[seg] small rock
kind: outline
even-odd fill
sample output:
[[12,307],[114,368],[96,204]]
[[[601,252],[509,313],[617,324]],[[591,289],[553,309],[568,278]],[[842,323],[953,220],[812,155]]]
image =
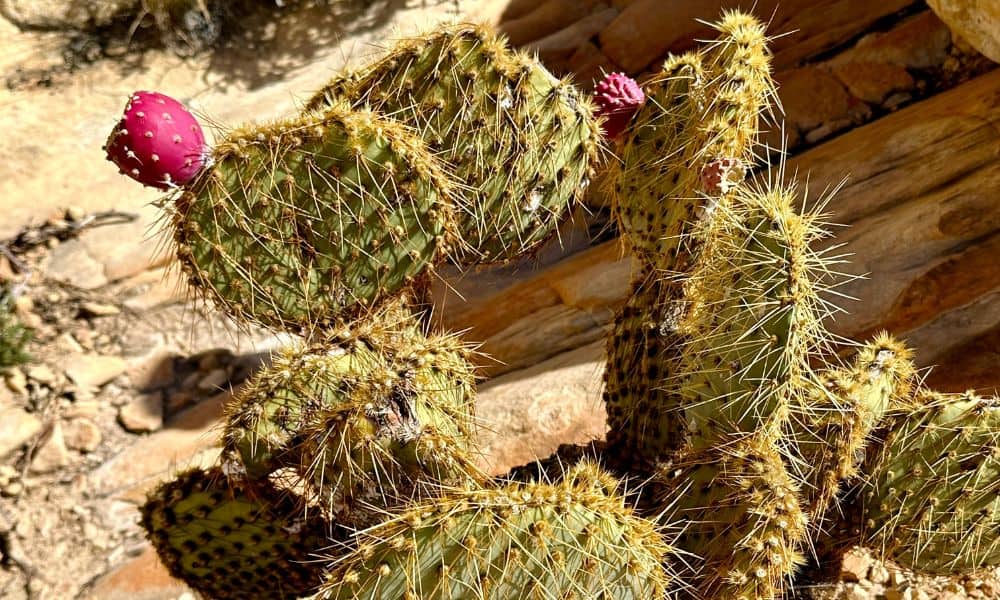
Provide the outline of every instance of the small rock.
[[103,437],[99,427],[92,420],[85,418],[77,418],[66,423],[64,435],[66,446],[71,449],[86,453],[92,452],[97,449],[102,441]]
[[164,415],[163,396],[161,392],[155,392],[137,396],[120,408],[118,419],[123,428],[132,433],[145,433],[157,431],[162,428]]
[[129,360],[126,372],[132,385],[137,389],[143,391],[153,390],[165,387],[171,384],[175,377],[174,358],[173,354],[161,348],[146,355]]
[[850,582],[858,582],[866,578],[872,563],[872,559],[867,555],[856,550],[852,550],[845,555],[842,561],[840,577],[843,581]]
[[36,364],[28,367],[26,372],[29,379],[37,383],[50,386],[56,382],[56,374],[48,365],[42,364]]
[[68,377],[81,388],[97,388],[109,382],[125,371],[126,365],[125,361],[119,357],[91,354],[82,354],[70,358],[64,369]]
[[66,354],[80,354],[85,352],[85,350],[70,332],[64,332],[57,338],[56,342],[58,349]]
[[8,408],[0,408],[0,458],[5,457],[25,444],[36,436],[42,429],[42,422],[34,415],[29,413],[18,407],[10,407]]
[[5,378],[6,384],[9,390],[20,396],[28,396],[27,383],[27,378],[25,374],[21,369],[13,368],[8,371]]
[[85,317],[94,317],[111,316],[120,314],[120,309],[116,306],[109,304],[105,304],[94,302],[83,302],[80,307],[80,313]]
[[36,451],[32,459],[29,471],[34,474],[41,474],[50,473],[64,467],[70,463],[70,457],[60,423],[56,421],[47,440]]
[[981,52],[994,61],[1000,61],[1000,5],[994,2],[975,0],[929,0],[928,3],[947,25],[959,35],[967,40]]
[[228,380],[228,375],[225,369],[215,369],[207,374],[198,382],[198,388],[204,391],[209,391],[214,392],[220,390],[224,384],[226,384]]
[[875,597],[871,590],[859,585],[853,585],[848,588],[846,596],[847,600],[873,600]]
[[0,488],[0,494],[7,497],[15,497],[19,495],[23,492],[24,488],[24,484],[19,481],[14,481]]
[[78,222],[82,220],[86,215],[84,209],[78,206],[68,206],[65,211],[65,215],[67,219],[73,222]]
[[871,568],[869,575],[869,579],[874,583],[882,584],[888,582],[890,578],[889,570],[882,563],[875,563]]
[[22,296],[17,297],[14,303],[14,310],[17,315],[21,317],[24,317],[33,312],[34,306],[32,298],[23,294]]
[[67,419],[86,418],[93,419],[100,413],[100,403],[95,400],[91,399],[89,400],[78,400],[72,403],[63,410],[60,414]]

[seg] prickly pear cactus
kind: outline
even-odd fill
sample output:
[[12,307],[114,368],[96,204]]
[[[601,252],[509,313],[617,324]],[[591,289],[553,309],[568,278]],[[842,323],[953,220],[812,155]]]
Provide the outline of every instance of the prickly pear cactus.
[[284,469],[293,471],[315,492],[324,508],[339,524],[360,529],[377,522],[377,513],[402,500],[431,493],[441,486],[483,481],[474,459],[473,373],[462,344],[448,336],[423,337],[413,322],[403,322],[334,343],[287,349],[238,393],[227,410],[223,452],[256,482]]
[[[221,466],[185,474],[154,492],[144,510],[144,526],[173,573],[209,597],[252,599],[314,594],[313,599],[458,598],[777,600],[789,591],[809,557],[835,561],[850,544],[864,543],[919,570],[938,573],[999,565],[1000,419],[996,399],[936,394],[919,386],[908,348],[884,333],[859,348],[848,363],[824,327],[834,261],[812,247],[823,237],[823,200],[810,209],[780,167],[744,182],[773,92],[765,31],[754,18],[731,11],[715,26],[719,37],[701,50],[669,59],[644,90],[620,74],[609,75],[597,88],[596,106],[482,27],[459,25],[403,42],[380,61],[334,79],[296,118],[236,130],[207,152],[162,145],[189,122],[145,114],[146,95],[133,103],[108,144],[108,156],[135,180],[172,190],[171,219],[180,258],[195,288],[232,316],[307,335],[239,390],[227,411]],[[641,266],[609,339],[605,397],[610,428],[609,438],[515,469],[511,479],[488,480],[475,468],[474,381],[467,350],[452,336],[430,333],[411,302],[436,264],[502,261],[529,251],[546,238],[593,168],[599,126],[622,154],[612,167],[614,217]]]
[[858,521],[863,543],[881,551],[888,557],[916,570],[938,574],[956,573],[1000,564],[1000,438],[1000,403],[997,398],[986,398],[970,394],[942,394],[921,390],[911,402],[897,407],[887,422],[880,444],[871,451],[863,469],[869,476],[857,491],[860,512]]

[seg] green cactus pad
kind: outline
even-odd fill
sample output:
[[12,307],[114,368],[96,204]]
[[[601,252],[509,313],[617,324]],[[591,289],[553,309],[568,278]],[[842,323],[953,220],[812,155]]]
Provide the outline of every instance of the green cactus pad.
[[619,155],[621,160],[613,163],[609,178],[613,208],[623,239],[632,251],[647,264],[682,271],[684,260],[682,228],[705,210],[702,196],[718,196],[738,183],[754,160],[754,151],[761,113],[768,111],[775,92],[770,75],[770,61],[763,26],[752,17],[734,12],[728,13],[714,26],[721,35],[701,51],[667,59],[660,73],[643,85],[648,99],[626,132]]
[[798,448],[803,482],[803,506],[811,516],[812,526],[823,527],[825,513],[836,497],[843,482],[851,482],[858,474],[858,462],[874,431],[892,405],[910,394],[915,371],[909,349],[883,332],[859,350],[850,368],[832,370],[822,375],[823,389],[815,391],[815,399],[808,402],[810,410],[800,419],[793,415],[790,426],[790,436]]
[[400,126],[368,112],[352,110],[338,103],[324,112],[270,125],[236,131],[214,149],[214,166],[204,171],[176,201],[173,217],[177,254],[195,290],[236,318],[286,330],[302,331],[361,316],[427,274],[447,251],[453,223],[450,182],[420,140]]
[[418,485],[434,486],[479,478],[472,450],[474,377],[463,346],[453,337],[423,337],[412,321],[400,323],[400,329],[351,333],[349,338],[336,343],[290,349],[277,356],[272,365],[253,378],[228,408],[224,442],[226,456],[237,459],[250,478],[262,478],[280,469],[295,469],[328,503],[338,522],[354,524],[368,516],[353,514],[364,501],[383,508],[395,498],[410,496]]
[[663,598],[672,581],[662,564],[672,552],[652,523],[635,517],[615,491],[618,481],[586,463],[571,470],[559,484],[511,484],[500,489],[482,489],[448,492],[442,497],[418,504],[359,535],[359,549],[336,566],[318,598],[329,600],[391,599],[430,600],[473,598],[480,600],[538,599],[647,600]]
[[280,490],[264,483],[246,489],[229,486],[220,469],[206,471],[194,470],[183,473],[154,491],[141,509],[143,526],[169,572],[210,599],[261,600],[279,597],[294,597],[309,592],[321,583],[322,568],[313,554],[330,545],[330,526],[315,510],[305,519],[296,502]]
[[797,567],[804,562],[798,547],[806,533],[807,519],[798,502],[798,490],[772,440],[762,436],[755,436],[727,446],[719,446],[685,456],[684,462],[665,466],[657,478],[663,486],[660,504],[672,519],[686,524],[677,541],[678,547],[700,558],[698,571],[691,582],[695,597],[749,600],[779,598]]
[[[357,105],[365,104],[412,127],[450,168],[463,187],[461,193],[469,199],[469,207],[461,216],[460,232],[472,251],[461,260],[466,264],[510,260],[536,247],[551,235],[570,202],[582,195],[596,158],[600,131],[588,100],[571,85],[552,76],[536,59],[510,49],[503,40],[486,27],[464,24],[446,27],[428,35],[402,41],[380,61],[365,69],[350,90]],[[340,77],[306,104],[307,111],[319,109],[348,91]]]
[[685,419],[695,448],[702,448],[763,430],[775,439],[784,433],[792,413],[809,409],[808,396],[822,385],[809,364],[814,358],[829,356],[830,337],[820,321],[830,309],[820,300],[830,261],[810,248],[811,243],[828,235],[818,224],[816,213],[800,214],[792,207],[797,198],[794,186],[771,182],[757,182],[739,187],[731,203],[719,206],[707,230],[705,242],[684,293],[692,307],[678,326],[687,337],[682,365],[672,382],[682,399]]
[[971,394],[949,395],[923,391],[910,406],[899,407],[885,429],[884,442],[870,453],[864,469],[869,478],[859,490],[862,512],[860,521],[865,543],[901,564],[927,573],[944,574],[1000,565],[1000,402],[996,397],[984,398]]

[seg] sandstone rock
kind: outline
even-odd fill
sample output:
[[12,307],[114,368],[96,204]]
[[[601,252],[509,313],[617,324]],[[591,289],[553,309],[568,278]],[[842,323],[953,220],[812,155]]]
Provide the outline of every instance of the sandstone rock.
[[133,387],[141,391],[148,391],[158,389],[166,386],[173,382],[175,375],[175,362],[173,353],[161,347],[153,350],[147,354],[129,360],[126,373]]
[[65,441],[61,425],[58,421],[53,424],[51,433],[41,446],[37,448],[32,458],[29,472],[33,474],[41,474],[50,473],[68,465],[71,459]]
[[27,378],[25,373],[22,369],[14,367],[7,370],[4,377],[7,388],[15,394],[19,396],[27,396],[28,392],[27,387]]
[[[124,306],[131,310],[141,312],[181,303],[188,299],[190,291],[186,282],[180,274],[180,269],[175,267],[167,267],[145,272],[133,279],[129,280],[130,294],[124,302]],[[131,291],[138,287],[140,291]]]
[[550,34],[573,24],[590,13],[597,0],[545,0],[538,3],[533,10],[514,19],[503,22],[499,26],[500,31],[506,35],[512,45],[519,46],[542,38]]
[[215,392],[223,388],[228,380],[228,375],[225,369],[218,368],[211,371],[199,380],[197,386],[199,390]]
[[1000,3],[987,0],[928,0],[928,4],[949,27],[970,43],[979,51],[994,61],[1000,62]]
[[843,43],[883,16],[891,14],[910,4],[913,0],[887,0],[880,2],[858,2],[854,0],[750,0],[739,2],[724,0],[674,0],[667,4],[660,0],[635,0],[623,9],[619,17],[600,33],[601,50],[629,73],[637,73],[668,52],[683,50],[693,46],[696,39],[705,39],[712,34],[706,27],[697,23],[694,19],[714,20],[724,8],[744,8],[768,20],[770,32],[795,32],[773,40],[771,45],[775,53],[775,67],[784,68],[799,63],[806,58]]
[[849,115],[851,107],[851,97],[838,80],[826,70],[818,67],[809,66],[778,73],[779,97],[788,117],[790,125],[794,125],[801,131],[808,131],[829,122],[843,119]]
[[570,61],[568,60],[577,50],[581,46],[587,43],[618,15],[618,10],[611,8],[606,8],[577,21],[567,27],[525,46],[526,49],[537,51],[540,59],[551,69],[561,72],[566,71]]
[[172,578],[160,561],[154,549],[147,544],[138,556],[119,566],[99,578],[91,588],[82,596],[80,600],[156,600],[175,599],[179,596],[189,592],[189,588],[180,581]]
[[0,459],[5,457],[31,440],[41,432],[43,426],[41,421],[34,415],[18,407],[6,406],[0,406]]
[[46,269],[46,274],[53,279],[87,290],[97,289],[107,284],[108,280],[104,273],[104,266],[88,254],[86,247],[80,239],[70,239],[57,246],[51,253]]
[[869,34],[861,38],[855,46],[831,59],[831,63],[864,62],[871,62],[883,64],[892,64],[912,69],[923,69],[942,65],[947,58],[952,37],[946,25],[932,11],[925,11],[905,20],[888,31]]
[[71,449],[86,453],[92,452],[98,448],[102,442],[103,438],[100,428],[92,421],[86,418],[76,418],[65,423],[65,429],[64,436],[66,446]]
[[162,392],[157,391],[136,396],[119,410],[118,419],[123,428],[132,433],[146,433],[158,431],[163,427],[164,411],[163,396]]
[[217,439],[216,430],[224,404],[231,398],[227,392],[199,403],[170,419],[169,426],[138,440],[124,451],[104,463],[90,474],[90,484],[96,495],[107,495],[113,493],[123,493],[138,486],[135,496],[140,497],[150,487],[175,470],[189,464],[198,453],[208,449],[215,450]]
[[68,359],[64,368],[67,376],[78,386],[85,389],[90,389],[100,387],[114,379],[125,371],[126,367],[125,361],[121,357],[91,354],[74,355]]
[[496,474],[505,473],[514,467],[548,456],[562,443],[584,443],[604,436],[606,425],[601,397],[604,343],[598,342],[559,355],[539,364],[495,378],[480,386],[477,399],[477,414],[483,425],[480,435],[486,470]]
[[94,302],[83,302],[80,306],[80,311],[83,316],[88,317],[94,317],[111,316],[119,314],[121,311],[117,306],[110,304],[106,304]]
[[906,69],[901,66],[887,63],[865,62],[849,62],[833,66],[833,73],[854,97],[863,101],[874,104],[880,104],[890,93],[914,88],[915,82]]

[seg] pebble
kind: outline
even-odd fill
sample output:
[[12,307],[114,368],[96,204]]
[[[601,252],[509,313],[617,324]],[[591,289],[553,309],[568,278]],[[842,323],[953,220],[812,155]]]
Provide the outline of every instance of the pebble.
[[118,419],[123,428],[132,433],[144,433],[155,432],[162,428],[164,415],[163,394],[159,391],[136,396],[120,408]]
[[866,579],[869,569],[872,564],[872,559],[866,554],[853,549],[845,555],[842,561],[841,568],[840,577],[843,581],[850,582],[858,582]]
[[22,369],[14,368],[8,371],[5,378],[6,384],[9,390],[20,396],[28,396],[27,383],[27,377]]
[[50,473],[68,465],[70,461],[70,456],[66,444],[61,424],[57,421],[54,425],[48,439],[38,448],[33,457],[29,470],[33,474],[41,474]]
[[92,354],[81,354],[69,358],[64,369],[68,377],[80,387],[89,389],[103,386],[125,371],[126,367],[125,361],[121,357]]
[[43,427],[42,422],[33,414],[29,413],[18,407],[10,407],[8,408],[0,408],[0,458],[4,457],[23,446],[40,433]]
[[55,372],[47,365],[43,364],[36,364],[28,367],[26,372],[29,379],[37,383],[49,386],[55,383],[57,377]]
[[103,438],[100,428],[92,421],[86,418],[78,418],[67,422],[65,426],[65,442],[67,447],[84,453],[88,453],[92,452],[98,448],[102,442]]
[[80,306],[80,312],[83,317],[97,317],[118,315],[121,311],[118,307],[113,305],[94,302],[83,302]]

